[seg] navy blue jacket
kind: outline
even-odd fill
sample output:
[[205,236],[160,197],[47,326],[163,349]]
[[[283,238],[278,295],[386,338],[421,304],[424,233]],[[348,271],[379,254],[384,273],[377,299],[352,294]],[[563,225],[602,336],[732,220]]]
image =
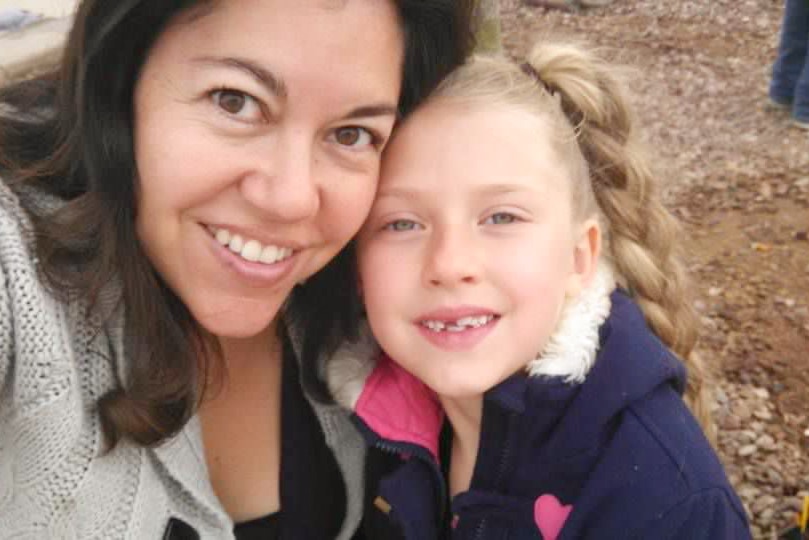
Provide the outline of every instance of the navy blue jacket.
[[442,415],[430,391],[384,356],[378,363],[363,392],[355,411],[355,420],[369,442],[367,509],[363,527],[366,538],[452,539],[642,539],[735,540],[751,538],[744,510],[727,479],[718,458],[682,398],[686,375],[683,365],[648,328],[639,309],[624,293],[614,292],[610,316],[600,329],[600,352],[584,383],[572,385],[553,379],[515,375],[485,394],[479,450],[470,489],[448,500],[445,473],[442,469],[439,446]]

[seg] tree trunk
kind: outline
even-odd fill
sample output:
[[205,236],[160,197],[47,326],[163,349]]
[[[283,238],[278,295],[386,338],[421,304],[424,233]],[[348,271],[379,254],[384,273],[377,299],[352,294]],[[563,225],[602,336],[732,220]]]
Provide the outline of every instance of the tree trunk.
[[476,52],[485,53],[496,53],[502,50],[500,17],[499,10],[499,0],[476,0],[475,13],[474,28],[476,40]]

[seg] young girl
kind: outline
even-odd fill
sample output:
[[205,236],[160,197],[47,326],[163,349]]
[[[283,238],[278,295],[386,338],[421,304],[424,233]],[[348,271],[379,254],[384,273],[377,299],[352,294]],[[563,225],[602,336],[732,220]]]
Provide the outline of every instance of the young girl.
[[371,339],[344,348],[330,366],[329,383],[339,402],[354,409],[356,420],[370,445],[365,533],[370,537],[512,539],[629,538],[748,539],[746,515],[705,435],[682,399],[687,372],[676,355],[689,362],[690,382],[686,395],[698,416],[706,416],[700,404],[702,369],[694,360],[695,323],[684,293],[683,277],[676,253],[677,228],[659,200],[646,159],[641,153],[622,90],[609,68],[578,47],[540,44],[521,68],[505,60],[477,58],[455,72],[398,131],[385,159],[380,191],[357,242],[359,275],[370,328],[384,353],[379,354]]

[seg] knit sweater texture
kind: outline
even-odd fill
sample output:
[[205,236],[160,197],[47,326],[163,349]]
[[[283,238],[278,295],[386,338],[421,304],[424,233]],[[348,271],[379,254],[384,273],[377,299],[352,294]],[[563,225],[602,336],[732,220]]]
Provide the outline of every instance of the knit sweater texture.
[[[213,492],[206,467],[199,420],[194,416],[179,434],[157,448],[143,448],[124,440],[106,455],[96,405],[98,398],[122,382],[128,360],[125,348],[125,323],[120,309],[113,310],[112,295],[103,295],[95,315],[88,318],[84,300],[62,302],[53,297],[37,276],[33,227],[17,196],[0,179],[0,539],[161,539],[171,517],[192,524],[202,539],[233,539],[233,523]],[[337,406],[325,406],[309,399],[335,456],[346,486],[346,517],[338,539],[350,538],[362,515],[364,444],[344,410]],[[295,329],[290,329],[295,347]]]

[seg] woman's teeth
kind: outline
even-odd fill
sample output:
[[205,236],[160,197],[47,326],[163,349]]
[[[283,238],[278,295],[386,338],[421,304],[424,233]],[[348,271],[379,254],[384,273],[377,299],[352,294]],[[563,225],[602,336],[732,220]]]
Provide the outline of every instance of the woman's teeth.
[[288,258],[293,254],[293,249],[271,245],[264,246],[258,241],[251,239],[245,239],[239,235],[230,233],[227,229],[209,227],[218,242],[247,261],[268,264],[276,263]]
[[486,325],[494,319],[494,314],[475,317],[464,317],[454,321],[444,321],[430,320],[422,321],[421,324],[432,331],[437,332],[445,331],[452,332],[460,332],[469,328],[477,328]]

